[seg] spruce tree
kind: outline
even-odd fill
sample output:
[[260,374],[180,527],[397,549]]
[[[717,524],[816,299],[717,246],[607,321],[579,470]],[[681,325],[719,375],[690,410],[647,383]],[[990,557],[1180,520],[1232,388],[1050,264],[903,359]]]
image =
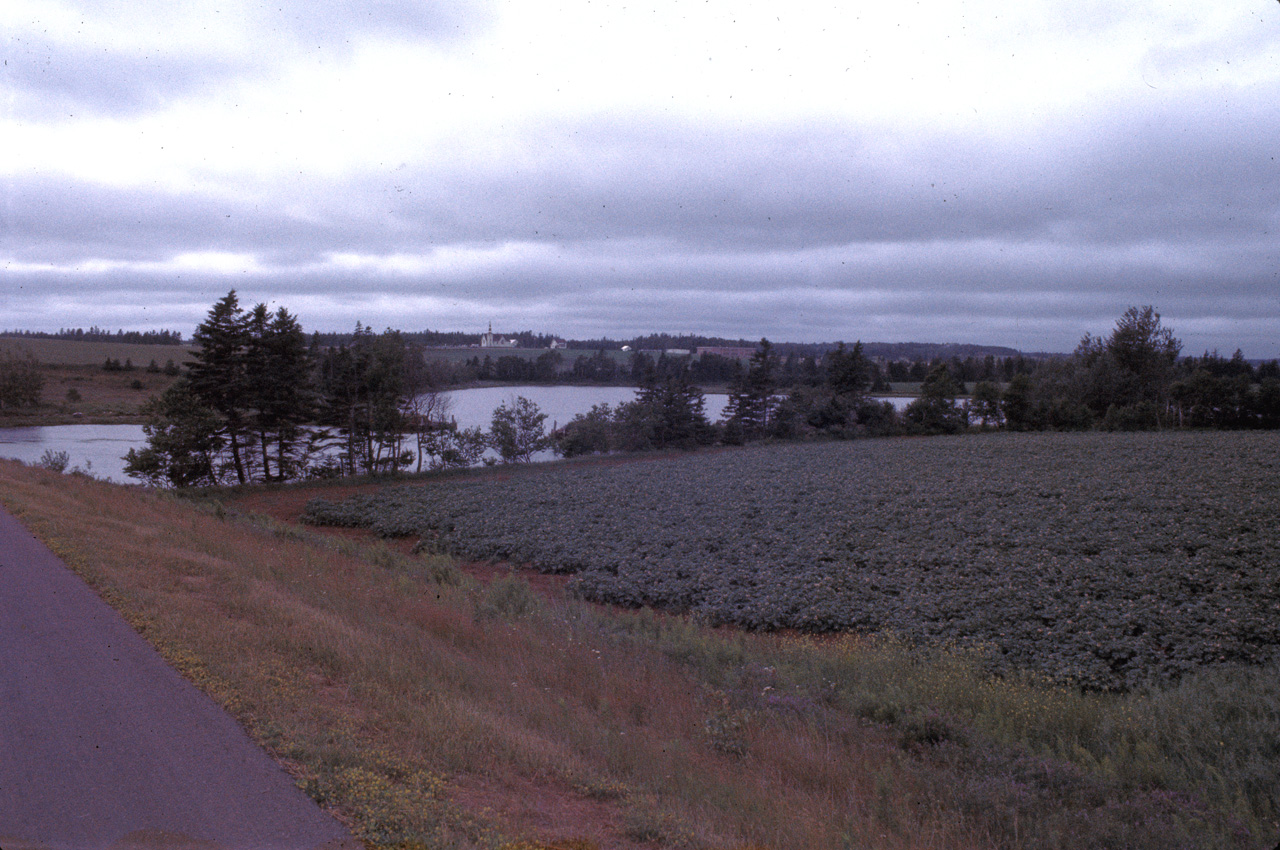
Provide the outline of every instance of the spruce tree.
[[667,367],[665,376],[659,377],[656,370],[648,372],[637,393],[634,423],[642,432],[642,441],[652,448],[682,447],[690,448],[711,442],[712,436],[711,427],[705,416],[705,398],[701,389],[693,384],[687,359]]
[[402,334],[389,330],[377,336],[358,322],[352,343],[327,353],[321,367],[326,422],[337,427],[343,438],[343,466],[348,474],[369,473],[397,469],[411,460],[403,446],[406,423],[406,399],[411,390],[407,381],[407,348]]
[[[283,307],[269,315],[264,304],[258,304],[249,315],[249,333],[245,354],[246,402],[259,443],[264,478],[268,480],[285,480],[295,475],[303,461],[298,452],[304,425],[314,419],[316,412],[316,394],[313,376],[313,361],[304,332],[296,319]],[[272,449],[274,445],[274,469],[272,473]]]
[[762,339],[759,347],[750,359],[747,370],[731,389],[727,409],[727,438],[733,441],[759,439],[766,435],[771,413],[775,405],[774,396],[778,387],[775,380],[776,358],[772,352],[772,344],[766,339]]
[[198,347],[193,353],[194,360],[189,369],[189,386],[192,394],[221,417],[223,428],[237,480],[242,484],[250,480],[245,455],[248,433],[246,420],[248,391],[245,354],[249,339],[249,319],[240,308],[235,290],[231,291],[211,308],[205,321],[196,328],[193,340]]

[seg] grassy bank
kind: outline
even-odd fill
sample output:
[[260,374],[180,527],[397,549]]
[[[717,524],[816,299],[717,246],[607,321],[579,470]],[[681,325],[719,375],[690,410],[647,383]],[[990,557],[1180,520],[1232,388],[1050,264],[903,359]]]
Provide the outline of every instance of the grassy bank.
[[618,612],[535,591],[514,574],[483,584],[439,556],[417,557],[343,536],[325,537],[220,507],[0,462],[0,500],[90,582],[180,669],[224,704],[318,801],[331,808],[372,845],[453,848],[635,848],[1271,847],[1275,841],[1264,789],[1249,792],[1245,774],[1266,780],[1263,746],[1280,738],[1274,670],[1226,675],[1152,695],[1085,695],[1028,678],[991,679],[960,653],[916,650],[888,638],[820,641],[717,630],[646,612]]

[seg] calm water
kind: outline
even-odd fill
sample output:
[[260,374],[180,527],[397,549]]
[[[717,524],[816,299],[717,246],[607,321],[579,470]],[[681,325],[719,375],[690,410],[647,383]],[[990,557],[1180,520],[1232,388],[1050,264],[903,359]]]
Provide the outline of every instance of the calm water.
[[[513,405],[516,398],[522,396],[532,400],[547,417],[546,426],[548,430],[564,425],[577,415],[587,413],[594,405],[606,403],[613,406],[636,399],[636,389],[628,387],[530,386],[480,388],[455,391],[448,394],[451,406],[447,415],[455,418],[459,426],[465,428],[477,426],[487,430],[491,423],[493,410],[502,404]],[[729,399],[726,394],[706,394],[705,414],[712,421],[719,419]]]
[[[140,448],[146,444],[140,425],[93,425],[85,424],[20,428],[0,428],[0,457],[15,458],[29,464],[37,463],[47,450],[68,452],[71,467],[78,467],[98,477],[124,483],[134,481],[123,474],[123,457],[130,448]],[[635,399],[635,389],[625,387],[515,386],[460,390],[449,393],[450,405],[448,413],[461,428],[479,427],[487,431],[495,408],[504,403],[511,406],[519,395],[529,398],[547,415],[546,428],[562,426],[578,414],[587,413],[593,405],[606,403],[612,406]],[[706,413],[711,422],[721,418],[728,399],[726,394],[706,394]],[[912,399],[892,398],[895,407],[900,410]]]
[[134,481],[123,474],[123,457],[130,448],[140,448],[146,444],[141,425],[78,425],[71,425],[0,429],[0,457],[14,458],[29,464],[37,463],[46,451],[67,452],[70,458],[69,468],[77,467],[98,477],[122,483]]

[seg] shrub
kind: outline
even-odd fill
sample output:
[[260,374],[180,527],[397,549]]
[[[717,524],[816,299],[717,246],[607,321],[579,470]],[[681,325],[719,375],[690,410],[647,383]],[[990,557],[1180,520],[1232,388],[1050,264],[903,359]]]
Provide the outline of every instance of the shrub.
[[485,590],[476,610],[477,618],[495,617],[517,619],[532,613],[538,606],[537,596],[526,580],[511,574],[492,581]]
[[70,459],[68,452],[64,451],[55,451],[51,449],[46,449],[37,463],[39,467],[59,473],[65,472],[69,465]]

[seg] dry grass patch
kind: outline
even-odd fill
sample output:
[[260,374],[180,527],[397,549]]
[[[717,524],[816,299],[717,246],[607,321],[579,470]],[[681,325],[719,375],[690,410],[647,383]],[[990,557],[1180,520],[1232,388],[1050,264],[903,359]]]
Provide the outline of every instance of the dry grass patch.
[[[354,543],[327,541],[270,523],[246,520],[157,493],[0,463],[0,498],[188,676],[222,703],[286,766],[308,792],[374,845],[496,848],[523,841],[555,846],[732,848],[749,846],[786,848],[973,846],[974,829],[953,813],[921,819],[908,772],[899,768],[891,736],[847,719],[827,729],[761,715],[737,728],[716,727],[725,699],[660,650],[619,641],[586,606],[539,596],[518,580],[431,582],[433,563],[384,550],[369,560]],[[865,803],[878,782],[895,788],[892,819]]]
[[819,641],[709,629],[688,620],[583,604],[504,572],[480,583],[438,556],[421,557],[148,492],[0,462],[0,499],[83,575],[180,669],[220,701],[283,763],[314,798],[333,809],[373,846],[507,850],[904,848],[1263,847],[1257,814],[1244,810],[1239,821],[1191,796],[1166,791],[1188,775],[1168,772],[1145,780],[1128,772],[1152,741],[1136,734],[1141,720],[1155,720],[1173,742],[1150,764],[1169,772],[1168,756],[1201,743],[1175,719],[1198,695],[1143,701],[1077,693],[1030,679],[992,679],[959,653],[923,652],[893,640],[853,638]]

